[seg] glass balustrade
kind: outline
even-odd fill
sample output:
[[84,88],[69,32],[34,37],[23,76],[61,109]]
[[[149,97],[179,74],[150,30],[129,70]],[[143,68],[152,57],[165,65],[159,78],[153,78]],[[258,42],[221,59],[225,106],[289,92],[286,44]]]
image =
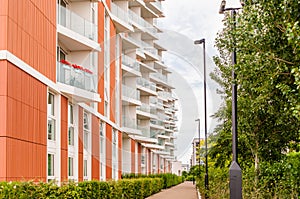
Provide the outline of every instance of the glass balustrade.
[[72,30],[77,33],[81,34],[81,35],[86,37],[92,40],[97,41],[97,37],[98,29],[97,25],[96,25],[80,16],[68,9],[60,5],[56,5],[58,6],[57,12],[58,24],[59,24],[67,28]]
[[156,91],[156,84],[152,82],[151,82],[148,80],[144,78],[140,77],[141,78],[137,78],[137,84],[146,88],[148,88],[153,91]]
[[138,62],[134,59],[128,56],[123,54],[122,57],[122,64],[123,64],[139,72],[140,70],[140,66]]
[[98,76],[91,71],[82,67],[73,64],[73,65],[66,64],[59,62],[57,62],[57,81],[68,85],[83,89],[89,91],[93,92],[97,92]]
[[137,120],[135,119],[128,118],[128,117],[123,115],[122,118],[122,126],[129,128],[136,129],[137,129]]
[[127,23],[129,23],[129,16],[127,12],[115,4],[113,3],[111,3],[111,12],[116,16],[122,20]]
[[122,85],[122,95],[133,99],[140,100],[140,95],[138,91],[134,88],[127,86],[123,84]]
[[137,106],[137,110],[139,110],[145,112],[150,113],[150,106],[148,104],[142,103],[141,102],[141,106]]

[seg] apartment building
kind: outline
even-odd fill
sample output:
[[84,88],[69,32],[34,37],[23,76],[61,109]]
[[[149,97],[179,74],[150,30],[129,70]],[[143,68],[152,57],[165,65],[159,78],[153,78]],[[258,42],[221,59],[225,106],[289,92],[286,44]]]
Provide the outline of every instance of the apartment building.
[[161,1],[149,0],[104,1],[92,0],[59,0],[55,1],[35,0],[0,0],[0,134],[0,180],[69,181],[120,179],[122,173],[157,173],[170,172],[172,160],[174,156],[174,134],[176,130],[175,99],[172,95],[172,87],[168,79],[170,72],[162,60],[162,52],[166,50],[157,41],[157,33],[161,31],[155,24],[155,20],[163,16]]

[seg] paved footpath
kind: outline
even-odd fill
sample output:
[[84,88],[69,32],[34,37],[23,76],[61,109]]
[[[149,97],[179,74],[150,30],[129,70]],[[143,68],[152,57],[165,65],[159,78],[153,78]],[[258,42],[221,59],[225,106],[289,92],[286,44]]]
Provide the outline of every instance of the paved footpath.
[[187,181],[185,182],[180,184],[176,186],[169,189],[163,190],[162,191],[147,198],[148,199],[198,199],[197,191],[195,187],[192,182]]

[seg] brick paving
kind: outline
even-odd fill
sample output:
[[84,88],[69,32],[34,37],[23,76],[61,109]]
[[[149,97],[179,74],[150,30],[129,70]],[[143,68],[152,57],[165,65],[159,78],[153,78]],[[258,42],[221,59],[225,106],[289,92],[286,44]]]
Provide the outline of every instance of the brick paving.
[[197,191],[195,185],[193,185],[193,182],[187,181],[185,182],[180,184],[176,186],[162,191],[147,198],[148,199],[198,199],[198,196]]

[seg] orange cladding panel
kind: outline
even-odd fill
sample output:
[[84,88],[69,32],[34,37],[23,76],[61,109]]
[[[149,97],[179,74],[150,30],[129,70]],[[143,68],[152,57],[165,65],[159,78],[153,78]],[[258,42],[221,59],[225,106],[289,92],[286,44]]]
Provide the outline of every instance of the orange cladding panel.
[[106,124],[106,178],[108,179],[112,179],[112,127],[108,124]]
[[78,114],[78,135],[79,133],[78,142],[78,149],[79,147],[78,154],[78,179],[79,181],[83,181],[83,108],[81,107],[79,107]]
[[6,153],[7,155],[6,144],[6,137],[4,137],[0,136],[0,181],[6,181],[6,176],[7,160]]
[[135,152],[135,142],[132,138],[131,140],[131,173],[135,173],[135,163],[136,159]]
[[0,111],[1,109],[0,114],[0,137],[2,137],[6,136],[7,120],[7,97],[5,96],[0,96]]
[[100,172],[99,163],[100,154],[99,141],[100,137],[99,136],[99,120],[96,116],[92,115],[92,179],[95,180],[100,180],[100,175],[99,170]]
[[[4,15],[1,15],[0,13],[0,50],[7,49],[7,31],[8,21],[8,17]],[[0,2],[0,8],[2,11],[3,7],[2,4]],[[0,0],[3,1],[7,1],[5,0]]]
[[[6,121],[5,136],[9,136],[6,141],[7,150],[6,154],[7,168],[6,176],[8,180],[46,180],[46,145],[47,139],[46,135],[47,121],[47,116],[45,111],[47,106],[47,87],[43,84],[9,62],[7,65],[7,96],[1,96],[0,100],[4,102],[0,104],[6,104],[6,109],[1,110],[1,118],[5,114]],[[36,100],[34,97],[37,92],[39,96]],[[6,115],[4,110],[7,110]]]
[[61,97],[61,181],[67,181],[68,179],[68,100],[66,97],[62,96]]
[[56,70],[55,60],[56,54],[56,1],[34,0],[36,1],[26,0],[1,0],[0,17],[0,49],[6,49],[53,81],[57,78],[55,72]]
[[119,132],[118,130],[118,168],[119,166],[118,171],[119,169],[118,174],[118,179],[121,179],[122,171],[122,132]]
[[142,147],[140,143],[138,143],[138,173],[141,173],[142,170],[141,165],[141,161]]

